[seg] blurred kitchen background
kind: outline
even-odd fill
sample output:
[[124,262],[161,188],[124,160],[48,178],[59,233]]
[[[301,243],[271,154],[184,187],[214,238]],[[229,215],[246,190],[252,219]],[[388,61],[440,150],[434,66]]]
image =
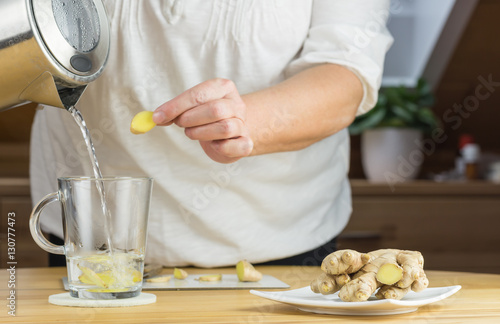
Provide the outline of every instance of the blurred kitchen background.
[[[388,26],[396,41],[387,56],[382,87],[416,87],[420,78],[426,80],[435,100],[431,108],[439,122],[437,131],[426,134],[418,143],[427,143],[421,148],[412,141],[410,155],[400,154],[395,170],[370,171],[381,172],[383,179],[374,180],[363,167],[362,135],[351,135],[351,165],[350,174],[353,196],[353,212],[350,223],[338,239],[339,248],[350,248],[365,251],[388,247],[419,250],[424,254],[427,269],[500,273],[500,125],[500,52],[500,43],[497,36],[500,25],[500,0],[393,0]],[[28,221],[31,210],[29,187],[29,150],[30,130],[36,106],[28,105],[0,113],[0,264],[6,265],[7,250],[6,231],[8,212],[16,212],[16,257],[19,267],[47,266],[47,254],[34,243],[29,232]],[[360,30],[360,42],[369,37],[371,28],[377,28],[377,13],[374,13],[374,22],[367,22],[366,30]],[[469,143],[472,160],[464,162],[462,148]],[[416,169],[415,179],[409,179],[407,169]],[[384,151],[373,143],[374,151]],[[472,169],[472,176],[466,177]]]

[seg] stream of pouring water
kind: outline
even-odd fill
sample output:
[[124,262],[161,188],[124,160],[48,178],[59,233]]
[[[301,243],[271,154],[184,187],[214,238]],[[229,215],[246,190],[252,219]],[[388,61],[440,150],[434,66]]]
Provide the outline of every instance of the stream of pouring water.
[[104,183],[102,180],[102,174],[100,170],[96,155],[94,146],[88,129],[81,113],[73,105],[66,109],[70,112],[81,131],[86,144],[93,170],[94,176],[97,179],[96,184],[100,197],[102,210],[105,217],[104,226],[104,230],[106,237],[107,242],[110,255],[114,254],[113,253],[113,245],[111,237],[111,216],[108,208],[106,202]]

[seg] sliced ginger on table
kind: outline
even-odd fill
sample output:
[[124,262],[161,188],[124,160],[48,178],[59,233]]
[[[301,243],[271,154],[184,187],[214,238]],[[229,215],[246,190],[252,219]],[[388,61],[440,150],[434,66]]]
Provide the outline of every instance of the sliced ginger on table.
[[169,282],[171,278],[171,276],[169,275],[159,275],[161,276],[157,276],[150,278],[145,279],[146,282],[155,283],[162,283]]
[[430,284],[423,269],[424,261],[422,254],[417,251],[412,251],[392,249],[382,249],[366,253],[361,253],[354,250],[340,250],[332,253],[323,260],[321,267],[324,273],[310,283],[311,290],[316,293],[326,294],[332,294],[338,291],[341,300],[349,302],[366,301],[378,289],[376,297],[380,299],[401,299],[411,290],[418,292],[424,290]]
[[214,282],[221,281],[222,279],[222,274],[212,274],[208,275],[205,275],[201,276],[194,280],[197,280],[201,282]]
[[188,275],[187,271],[184,270],[179,268],[174,268],[173,275],[175,279],[183,280],[187,278]]
[[239,281],[246,282],[257,282],[261,280],[263,276],[258,270],[256,270],[252,264],[246,260],[240,260],[236,265],[236,270]]

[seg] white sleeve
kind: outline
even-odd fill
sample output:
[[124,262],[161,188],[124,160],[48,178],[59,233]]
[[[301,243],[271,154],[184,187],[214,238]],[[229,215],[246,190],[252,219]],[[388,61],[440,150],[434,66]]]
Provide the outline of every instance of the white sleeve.
[[371,109],[376,103],[381,82],[385,55],[394,40],[385,26],[390,12],[390,0],[313,0],[311,26],[299,57],[291,62],[285,73],[288,77],[314,65],[326,63],[333,63],[347,67],[356,74],[362,83],[364,92],[362,102],[358,108],[357,115],[365,113]]

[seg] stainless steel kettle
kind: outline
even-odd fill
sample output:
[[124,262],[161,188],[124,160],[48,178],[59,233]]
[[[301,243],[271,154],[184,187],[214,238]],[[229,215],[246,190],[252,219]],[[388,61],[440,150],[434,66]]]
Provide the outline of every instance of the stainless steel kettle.
[[99,0],[0,0],[0,111],[7,109],[28,101],[36,102],[62,108],[68,108],[76,103],[88,84],[97,78],[102,72],[107,60],[110,46],[109,27],[103,3]]

